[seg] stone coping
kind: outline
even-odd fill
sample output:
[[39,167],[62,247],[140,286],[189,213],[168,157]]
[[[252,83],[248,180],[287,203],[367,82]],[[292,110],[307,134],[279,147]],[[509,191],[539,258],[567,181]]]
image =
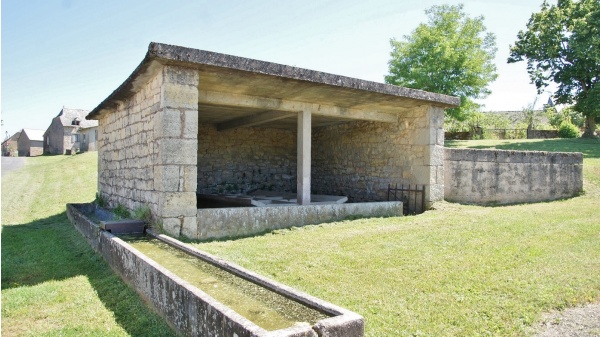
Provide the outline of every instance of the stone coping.
[[114,109],[119,102],[133,95],[137,86],[136,82],[141,81],[158,66],[155,62],[162,64],[170,64],[196,68],[203,66],[209,66],[266,75],[341,88],[350,89],[373,93],[388,95],[415,100],[446,108],[456,107],[460,105],[460,99],[457,97],[434,93],[387,84],[359,79],[280,64],[236,56],[172,45],[152,42],[148,46],[148,51],[143,60],[128,78],[102,102],[88,114],[87,119],[97,119],[106,110]]
[[506,150],[492,149],[451,148],[445,148],[445,160],[452,161],[470,161],[487,162],[510,163],[533,163],[540,164],[542,161],[557,164],[577,164],[581,165],[583,162],[583,154],[580,152],[557,152],[535,151]]

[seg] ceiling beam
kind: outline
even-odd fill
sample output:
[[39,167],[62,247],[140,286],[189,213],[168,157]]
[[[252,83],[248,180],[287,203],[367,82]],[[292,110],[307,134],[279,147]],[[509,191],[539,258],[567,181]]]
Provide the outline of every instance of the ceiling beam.
[[280,113],[291,112],[297,113],[301,111],[309,111],[316,116],[323,116],[346,119],[374,121],[388,123],[398,123],[398,115],[374,111],[370,111],[359,109],[347,108],[336,106],[302,102],[280,99],[219,92],[199,90],[199,103],[212,105],[269,110]]
[[298,114],[294,112],[269,111],[253,115],[231,120],[217,124],[216,127],[218,131],[222,131],[235,128],[249,127],[283,119],[293,116],[295,116]]

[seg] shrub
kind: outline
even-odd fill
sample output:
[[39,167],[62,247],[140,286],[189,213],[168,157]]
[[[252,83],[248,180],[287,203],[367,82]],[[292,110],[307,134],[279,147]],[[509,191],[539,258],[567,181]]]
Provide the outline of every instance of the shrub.
[[103,196],[98,193],[96,193],[95,203],[99,206],[103,208],[106,208],[107,204],[107,202],[105,198]]
[[128,209],[121,204],[118,204],[112,211],[115,215],[119,217],[119,218],[126,219],[131,217],[131,215]]
[[563,121],[560,125],[558,131],[559,137],[564,138],[577,138],[579,135],[579,130],[575,125],[570,122],[567,121]]
[[145,221],[149,223],[152,219],[152,214],[150,208],[147,206],[142,206],[134,210],[134,218]]

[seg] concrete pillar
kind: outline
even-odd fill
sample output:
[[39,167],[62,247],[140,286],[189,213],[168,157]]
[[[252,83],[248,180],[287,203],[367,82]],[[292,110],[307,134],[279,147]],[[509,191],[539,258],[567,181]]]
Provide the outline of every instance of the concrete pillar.
[[306,205],[310,204],[310,197],[311,191],[310,187],[311,183],[311,121],[311,111],[303,111],[298,113],[297,136],[297,202],[301,205]]

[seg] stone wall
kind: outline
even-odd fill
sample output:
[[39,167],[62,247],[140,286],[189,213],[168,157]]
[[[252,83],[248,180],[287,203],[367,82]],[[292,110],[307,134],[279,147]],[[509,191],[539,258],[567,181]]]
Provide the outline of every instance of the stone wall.
[[318,224],[326,222],[339,221],[354,217],[380,217],[403,216],[403,202],[393,201],[389,202],[356,203],[292,206],[259,207],[220,208],[210,209],[198,209],[197,221],[199,226],[192,228],[185,228],[182,234],[188,238],[201,240],[240,237],[258,234],[277,229],[293,227],[299,227],[312,224]]
[[26,157],[33,156],[38,156],[43,154],[43,141],[30,140],[26,135],[22,134],[19,138],[17,143],[18,151],[18,156],[22,156]]
[[78,134],[79,127],[75,126],[63,126],[62,137],[63,135],[63,143],[62,141],[63,146],[62,153],[73,153],[74,151],[81,150],[81,142],[79,141],[75,142],[72,136]]
[[156,220],[160,222],[168,233],[178,236],[184,223],[194,227],[196,223],[196,199],[195,195],[197,180],[196,155],[197,149],[198,115],[197,109],[199,76],[197,70],[170,66],[164,66],[159,69],[157,74],[150,78],[136,90],[134,95],[123,101],[115,110],[100,117],[98,141],[99,152],[98,189],[101,195],[113,206],[120,204],[131,210],[144,206],[149,206]]
[[65,154],[64,147],[64,128],[58,117],[55,117],[52,121],[44,136],[45,142],[45,153],[54,154]]
[[399,113],[400,119],[398,124],[359,121],[313,129],[312,160],[312,193],[317,194],[346,195],[354,202],[387,200],[387,192],[388,184],[426,184],[426,204],[443,199],[443,143],[444,139],[443,126],[444,110],[439,108],[423,107],[413,110]]
[[296,132],[287,130],[260,128],[256,127],[232,129],[218,132],[214,125],[200,125],[198,133],[198,191],[204,193],[243,193],[256,189],[286,192],[296,192]]
[[154,132],[155,126],[155,116],[160,106],[160,88],[162,81],[162,73],[152,79],[133,96],[118,107],[114,112],[103,115],[99,121],[98,134],[99,155],[98,168],[98,191],[106,198],[110,205],[114,207],[120,204],[132,210],[145,205],[156,211],[158,203],[154,185],[154,165],[158,156]]
[[453,149],[445,148],[445,197],[447,201],[477,204],[504,204],[552,200],[575,196],[583,190],[582,175],[583,157],[581,153],[571,153],[524,151],[485,150],[469,149]]
[[84,137],[82,140],[82,146],[81,150],[84,151],[97,151],[97,144],[96,142],[97,138],[97,134],[98,128],[96,127],[92,127],[90,128],[84,128],[80,129],[80,133],[82,137]]
[[559,138],[558,131],[559,130],[527,130],[527,138],[530,139],[542,139]]

